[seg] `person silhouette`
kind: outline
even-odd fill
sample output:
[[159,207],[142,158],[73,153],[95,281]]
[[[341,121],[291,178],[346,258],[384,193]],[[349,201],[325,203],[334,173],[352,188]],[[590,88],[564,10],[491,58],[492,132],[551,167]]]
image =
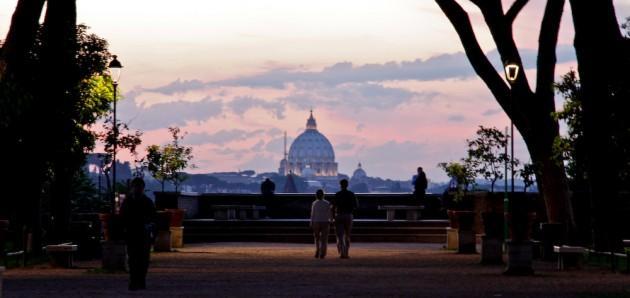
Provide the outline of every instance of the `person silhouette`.
[[149,263],[151,245],[153,241],[152,237],[155,224],[156,212],[154,204],[144,193],[145,183],[142,178],[134,178],[131,183],[131,192],[123,202],[120,211],[125,231],[125,238],[127,246],[130,279],[129,280],[129,290],[133,291],[146,289],[146,279]]
[[327,247],[329,231],[329,227],[331,219],[331,205],[328,201],[324,199],[324,192],[321,188],[316,191],[316,199],[312,204],[311,210],[310,227],[312,228],[314,236],[314,240],[316,248],[315,258],[325,258],[327,251]]
[[261,184],[261,193],[263,201],[266,207],[266,210],[268,217],[272,214],[273,210],[273,206],[274,202],[273,202],[275,190],[275,183],[268,178],[266,178]]
[[425,172],[424,172],[422,167],[418,167],[417,170],[417,174],[414,179],[413,183],[414,187],[414,193],[413,193],[417,203],[420,204],[424,202],[424,199],[428,183]]
[[334,218],[335,228],[337,239],[337,247],[341,258],[349,258],[349,254],[351,234],[353,219],[353,213],[356,208],[358,208],[358,200],[353,192],[348,190],[348,180],[342,179],[340,183],[341,190],[335,194],[335,198],[332,201],[332,213]]

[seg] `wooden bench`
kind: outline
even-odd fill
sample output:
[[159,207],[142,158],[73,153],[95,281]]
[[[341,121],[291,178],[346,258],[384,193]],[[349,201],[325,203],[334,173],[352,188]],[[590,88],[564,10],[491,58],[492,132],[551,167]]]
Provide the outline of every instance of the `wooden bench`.
[[406,219],[412,221],[418,220],[420,211],[424,209],[424,206],[417,206],[397,205],[379,205],[377,210],[386,210],[386,217],[387,221],[393,221],[395,218],[395,212],[398,210],[406,210]]
[[78,250],[78,246],[71,243],[61,243],[63,244],[51,245],[46,245],[45,249],[50,258],[51,262],[53,266],[58,266],[66,268],[72,268],[73,266],[74,255]]
[[213,211],[215,219],[226,220],[231,220],[236,219],[236,215],[238,210],[238,218],[242,220],[248,219],[247,213],[250,212],[252,213],[251,219],[260,219],[260,210],[266,210],[266,207],[262,206],[252,205],[212,205],[211,208]]
[[563,270],[569,265],[574,265],[580,267],[584,255],[586,251],[585,248],[581,247],[572,246],[568,246],[562,245],[564,246],[554,246],[554,252],[558,254],[558,270]]

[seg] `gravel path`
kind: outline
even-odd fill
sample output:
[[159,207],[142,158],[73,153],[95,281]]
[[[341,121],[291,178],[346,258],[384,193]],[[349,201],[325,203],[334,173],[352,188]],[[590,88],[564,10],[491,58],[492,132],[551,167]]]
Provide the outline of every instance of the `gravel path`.
[[382,243],[358,243],[353,245],[350,260],[338,259],[334,244],[330,246],[329,257],[323,260],[313,259],[314,252],[310,245],[262,243],[218,243],[214,244],[192,245],[173,253],[153,253],[147,291],[127,292],[127,274],[100,273],[97,262],[80,262],[77,269],[56,269],[44,267],[13,269],[5,273],[4,286],[4,297],[115,297],[123,296],[148,297],[217,297],[236,296],[243,297],[278,296],[377,296],[460,297],[630,297],[630,275],[614,273],[596,268],[558,272],[552,263],[535,263],[536,275],[531,277],[502,277],[502,266],[483,266],[478,264],[479,255],[459,255],[442,250],[439,245]]

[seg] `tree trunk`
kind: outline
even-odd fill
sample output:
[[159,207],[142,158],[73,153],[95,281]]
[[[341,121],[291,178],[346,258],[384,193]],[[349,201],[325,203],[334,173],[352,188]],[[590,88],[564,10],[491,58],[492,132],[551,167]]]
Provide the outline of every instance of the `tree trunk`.
[[44,0],[19,0],[11,20],[11,25],[6,37],[1,54],[0,61],[0,79],[3,79],[6,75],[15,77],[19,80],[24,78],[23,74],[26,70],[25,65],[29,50],[33,47],[37,31],[39,28],[39,20],[44,4]]
[[623,50],[623,40],[615,14],[614,7],[611,0],[588,1],[584,0],[570,0],[575,30],[575,38],[574,42],[578,63],[578,69],[583,97],[582,101],[584,134],[586,156],[587,190],[591,203],[593,218],[593,237],[595,249],[602,250],[619,249],[621,243],[619,234],[618,209],[617,195],[619,182],[617,174],[621,156],[615,156],[614,143],[614,124],[611,118],[615,106],[611,88],[630,66]]
[[[54,178],[52,182],[52,210],[55,221],[53,234],[56,241],[66,241],[70,218],[70,203],[72,192],[72,183],[75,171],[78,167],[83,153],[74,151],[75,147],[76,128],[71,116],[76,106],[76,101],[80,98],[76,90],[79,84],[77,60],[76,4],[74,0],[48,0],[44,24],[43,39],[42,66],[45,79],[43,89],[45,93],[41,93],[39,97],[41,110],[40,116],[49,122],[41,137],[42,142],[52,149],[51,155],[52,167],[54,171]],[[63,75],[58,74],[58,70],[63,70]]]
[[531,90],[523,67],[518,49],[512,35],[512,23],[527,1],[517,0],[504,15],[501,1],[472,1],[481,10],[503,62],[509,62],[521,65],[517,79],[508,86],[505,81],[497,72],[479,45],[467,12],[454,0],[435,0],[456,30],[469,60],[475,71],[487,86],[499,104],[513,122],[523,137],[533,161],[539,165],[539,173],[536,175],[540,191],[544,198],[547,209],[547,215],[550,222],[573,224],[568,199],[568,187],[563,167],[552,161],[552,146],[555,138],[559,136],[558,122],[551,116],[555,109],[553,86],[556,58],[555,51],[560,23],[564,4],[564,0],[548,0],[540,29],[537,68],[537,84],[535,93]]

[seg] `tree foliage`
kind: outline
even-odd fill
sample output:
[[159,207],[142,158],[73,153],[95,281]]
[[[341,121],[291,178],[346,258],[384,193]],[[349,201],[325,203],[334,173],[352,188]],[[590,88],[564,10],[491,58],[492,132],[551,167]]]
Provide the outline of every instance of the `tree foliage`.
[[456,183],[454,198],[455,202],[460,202],[464,197],[465,193],[468,189],[470,185],[475,185],[475,180],[476,174],[472,165],[464,160],[461,162],[443,162],[438,164],[438,167],[444,170],[448,177],[455,181]]
[[[505,166],[511,164],[511,157],[505,151],[508,141],[508,135],[495,128],[488,128],[480,126],[476,133],[476,138],[471,140],[467,140],[468,148],[468,155],[466,159],[473,167],[473,171],[491,183],[491,192],[494,192],[494,187],[497,180],[504,178],[504,174]],[[514,163],[510,166],[513,168],[517,166],[519,161],[514,158]]]
[[586,171],[584,146],[585,146],[582,110],[582,94],[579,80],[575,71],[572,70],[562,76],[561,81],[555,84],[556,89],[564,98],[564,103],[562,109],[554,114],[557,119],[566,123],[567,127],[567,135],[558,137],[554,145],[555,158],[559,163],[563,163],[566,167],[571,186],[575,191],[577,187],[584,187],[586,178]]
[[192,147],[187,147],[180,144],[184,137],[181,133],[180,127],[168,127],[172,138],[172,142],[163,146],[151,145],[147,147],[147,154],[145,160],[146,166],[148,170],[156,180],[160,181],[163,192],[166,180],[172,182],[175,186],[177,192],[181,183],[187,179],[187,174],[181,171],[189,167],[189,162],[193,159],[192,151]]
[[114,191],[118,191],[119,185],[116,184],[116,181],[110,181],[110,177],[109,175],[114,165],[113,162],[113,156],[122,150],[126,150],[134,156],[137,156],[137,148],[142,144],[142,132],[138,130],[134,131],[130,130],[127,124],[118,121],[114,125],[112,115],[110,113],[103,123],[103,131],[96,134],[98,138],[104,145],[104,154],[98,155],[101,159],[101,172],[105,175],[107,188],[110,195]]

